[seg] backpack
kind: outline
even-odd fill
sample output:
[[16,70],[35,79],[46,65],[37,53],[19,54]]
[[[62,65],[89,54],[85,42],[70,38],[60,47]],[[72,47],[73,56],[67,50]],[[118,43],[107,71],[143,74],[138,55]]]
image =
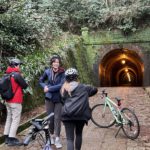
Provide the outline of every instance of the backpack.
[[74,96],[70,97],[68,95],[68,97],[62,109],[62,116],[66,116],[70,117],[72,116],[76,117],[74,116],[78,116],[82,115],[88,105],[88,100],[87,102],[88,95],[83,86],[79,85],[75,91],[73,91],[78,93],[74,94],[72,95]]
[[13,98],[18,88],[17,88],[15,92],[13,93],[11,81],[11,77],[13,76],[13,73],[9,74],[5,74],[0,80],[0,94],[3,100],[9,101],[10,100]]

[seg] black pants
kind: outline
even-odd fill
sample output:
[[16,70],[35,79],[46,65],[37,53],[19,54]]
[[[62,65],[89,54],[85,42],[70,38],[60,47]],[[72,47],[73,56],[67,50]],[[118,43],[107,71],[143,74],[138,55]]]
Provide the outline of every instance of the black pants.
[[75,150],[79,150],[81,149],[82,141],[82,133],[85,122],[83,121],[64,121],[65,131],[66,129],[67,144],[67,150],[74,150],[74,140],[75,142]]

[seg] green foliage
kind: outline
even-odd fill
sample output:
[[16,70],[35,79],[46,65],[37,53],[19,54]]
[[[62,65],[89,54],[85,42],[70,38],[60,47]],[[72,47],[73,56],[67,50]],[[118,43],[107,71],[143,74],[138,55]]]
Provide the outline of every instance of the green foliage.
[[28,24],[24,21],[25,19],[24,17],[17,14],[5,14],[1,16],[1,28],[0,32],[2,37],[1,41],[2,47],[1,52],[2,50],[2,56],[12,57],[19,53],[20,55],[25,54],[30,52],[35,49],[35,48],[38,44],[37,37],[37,33],[36,35],[33,29],[33,26],[32,26]]
[[[120,29],[126,33],[130,33],[136,31],[141,25],[145,23],[146,19],[147,20],[149,19],[146,17],[150,16],[150,1],[144,0],[143,1],[137,0],[107,0],[102,3],[102,0],[93,0],[95,1],[88,0],[87,5],[89,9],[88,8],[89,20],[88,20],[90,28],[98,28],[96,29],[103,28],[116,29],[116,28]],[[142,19],[142,23],[141,21]]]
[[53,15],[56,19],[60,27],[64,30],[68,30],[75,33],[79,31],[82,25],[84,24],[86,16],[86,7],[82,4],[81,0],[54,0],[56,1],[51,0],[51,6],[49,8],[49,15]]
[[3,72],[6,68],[6,65],[11,57],[17,57],[21,58],[23,56],[29,55],[40,50],[41,50],[42,52],[44,47],[48,47],[50,45],[49,41],[51,40],[52,41],[54,37],[60,35],[61,31],[58,26],[55,20],[51,16],[47,15],[47,11],[43,9],[43,8],[38,1],[24,0],[1,0],[0,3],[0,59],[0,68]]
[[18,53],[22,55],[32,52],[36,49],[43,47],[45,43],[61,32],[58,31],[60,31],[56,23],[53,19],[53,18],[47,15],[46,16],[46,11],[38,9],[37,8],[38,4],[37,2],[33,2],[29,0],[22,0],[18,1],[14,0],[12,1],[6,0],[4,0],[0,2],[0,21],[1,47],[1,55],[4,57],[16,56]]
[[144,24],[149,24],[148,19],[150,15],[150,0],[88,0],[26,0],[0,0],[0,30],[1,38],[0,46],[1,44],[0,54],[1,58],[19,55],[25,55],[31,53],[35,50],[37,50],[42,47],[46,47],[50,45],[49,41],[53,39],[54,36],[60,35],[61,31],[60,28],[66,31],[70,31],[74,33],[79,33],[81,28],[86,26],[92,29],[110,28],[109,30],[116,28],[120,29],[127,34],[131,32],[135,32],[138,28]]
[[90,28],[91,29],[96,29],[107,28],[111,29],[116,28],[120,29],[126,33],[135,32],[138,28],[140,26],[144,23],[146,23],[146,21],[150,15],[150,1],[148,0],[136,0],[138,1],[132,0],[58,0],[52,1],[54,0],[49,0],[50,5],[47,7],[49,14],[55,18],[62,29],[72,31],[70,32],[79,33],[79,28],[86,26]]

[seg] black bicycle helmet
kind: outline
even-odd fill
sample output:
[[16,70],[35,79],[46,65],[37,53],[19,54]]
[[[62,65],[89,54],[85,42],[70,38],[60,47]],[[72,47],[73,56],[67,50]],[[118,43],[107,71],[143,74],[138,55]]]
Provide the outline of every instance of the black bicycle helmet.
[[19,59],[15,58],[14,58],[9,61],[10,65],[11,66],[15,66],[23,64],[22,63]]
[[70,68],[66,70],[65,73],[65,77],[68,82],[75,81],[77,80],[78,76],[78,71],[74,68]]
[[59,55],[53,55],[50,60],[50,64],[51,66],[53,62],[57,59],[58,59],[61,64],[61,59]]

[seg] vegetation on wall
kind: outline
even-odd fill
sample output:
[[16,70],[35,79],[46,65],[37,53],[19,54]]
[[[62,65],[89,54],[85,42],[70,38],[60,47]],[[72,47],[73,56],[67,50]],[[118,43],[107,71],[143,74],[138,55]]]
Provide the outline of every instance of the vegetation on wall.
[[[150,24],[148,23],[148,19],[150,16],[150,1],[148,0],[54,0],[56,1],[50,0],[48,5],[46,7],[48,10],[49,15],[54,17],[62,29],[71,31],[75,33],[78,33],[80,28],[86,26],[90,28],[91,29],[97,29],[106,28],[111,30],[112,29],[121,29],[125,34],[136,31],[137,29],[145,24]],[[43,0],[44,3],[45,0]]]
[[67,56],[65,60],[66,68],[71,67],[73,67],[77,69],[79,73],[79,78],[81,82],[89,84],[93,84],[93,78],[91,78],[92,72],[91,74],[92,69],[89,67],[91,67],[88,61],[88,57],[89,57],[86,49],[83,44],[82,39],[77,39],[79,40],[75,42],[74,45],[70,45],[69,47],[69,44],[66,50],[66,54]]

